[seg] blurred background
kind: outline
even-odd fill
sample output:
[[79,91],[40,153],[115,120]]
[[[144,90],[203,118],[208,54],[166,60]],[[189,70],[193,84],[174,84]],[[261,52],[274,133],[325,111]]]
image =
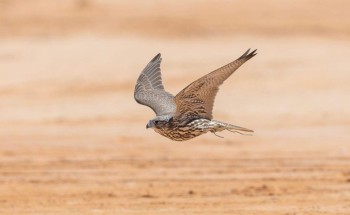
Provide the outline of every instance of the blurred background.
[[[62,0],[58,1],[40,0],[0,0],[0,210],[6,214],[47,212],[116,214],[116,212],[165,214],[180,212],[196,213],[206,209],[206,213],[238,212],[242,214],[281,214],[289,212],[308,214],[333,213],[348,214],[350,195],[350,139],[349,135],[350,123],[350,27],[349,2],[344,0],[300,1],[254,0],[178,1]],[[214,118],[255,130],[254,137],[241,136],[227,132],[221,133],[223,140],[209,133],[185,143],[173,142],[146,128],[147,121],[155,116],[152,110],[134,102],[133,91],[137,77],[149,61],[158,53],[162,53],[162,72],[165,88],[174,95],[194,80],[234,60],[243,54],[249,48],[258,49],[258,55],[244,65],[221,86],[214,107]],[[164,209],[159,211],[151,210],[159,207]]]

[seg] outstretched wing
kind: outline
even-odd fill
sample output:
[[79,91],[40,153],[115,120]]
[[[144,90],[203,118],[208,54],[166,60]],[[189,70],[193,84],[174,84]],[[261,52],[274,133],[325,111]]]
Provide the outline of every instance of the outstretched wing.
[[251,58],[256,55],[256,49],[251,53],[249,48],[242,56],[236,60],[212,72],[193,82],[185,88],[175,96],[176,110],[174,120],[186,123],[190,120],[201,118],[212,119],[212,111],[215,97],[219,89],[219,86],[236,70],[243,64]]
[[164,87],[162,83],[160,64],[162,59],[160,53],[151,60],[141,73],[138,79],[135,87],[134,96],[135,100],[139,103],[147,106],[151,108],[155,112],[157,116],[172,113],[174,113],[176,108],[174,100],[174,96],[164,90]]

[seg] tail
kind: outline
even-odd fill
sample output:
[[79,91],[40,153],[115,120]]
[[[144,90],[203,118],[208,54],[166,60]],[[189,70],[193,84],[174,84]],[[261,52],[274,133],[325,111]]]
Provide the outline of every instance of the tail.
[[211,120],[212,127],[213,129],[213,133],[225,130],[232,132],[235,132],[243,135],[245,134],[240,132],[247,132],[251,133],[254,132],[253,130],[237,126],[222,122],[214,120]]

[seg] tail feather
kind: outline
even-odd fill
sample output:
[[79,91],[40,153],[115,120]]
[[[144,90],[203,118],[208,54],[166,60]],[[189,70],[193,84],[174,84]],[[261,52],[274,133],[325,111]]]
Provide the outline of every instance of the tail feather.
[[237,131],[250,132],[254,132],[253,130],[241,127],[226,123],[214,120],[211,120],[211,122],[213,122],[216,126],[214,127],[215,131],[221,131],[225,130],[232,131]]

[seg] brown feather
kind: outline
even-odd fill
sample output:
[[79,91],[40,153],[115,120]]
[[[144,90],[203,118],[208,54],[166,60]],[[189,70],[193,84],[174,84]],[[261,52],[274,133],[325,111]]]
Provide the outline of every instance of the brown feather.
[[185,88],[174,97],[176,108],[174,119],[182,124],[183,123],[187,123],[191,120],[202,118],[209,119],[213,119],[212,112],[213,106],[216,95],[219,89],[219,86],[243,64],[257,54],[255,50],[251,52],[249,48],[241,57],[234,61],[212,72],[193,82]]

